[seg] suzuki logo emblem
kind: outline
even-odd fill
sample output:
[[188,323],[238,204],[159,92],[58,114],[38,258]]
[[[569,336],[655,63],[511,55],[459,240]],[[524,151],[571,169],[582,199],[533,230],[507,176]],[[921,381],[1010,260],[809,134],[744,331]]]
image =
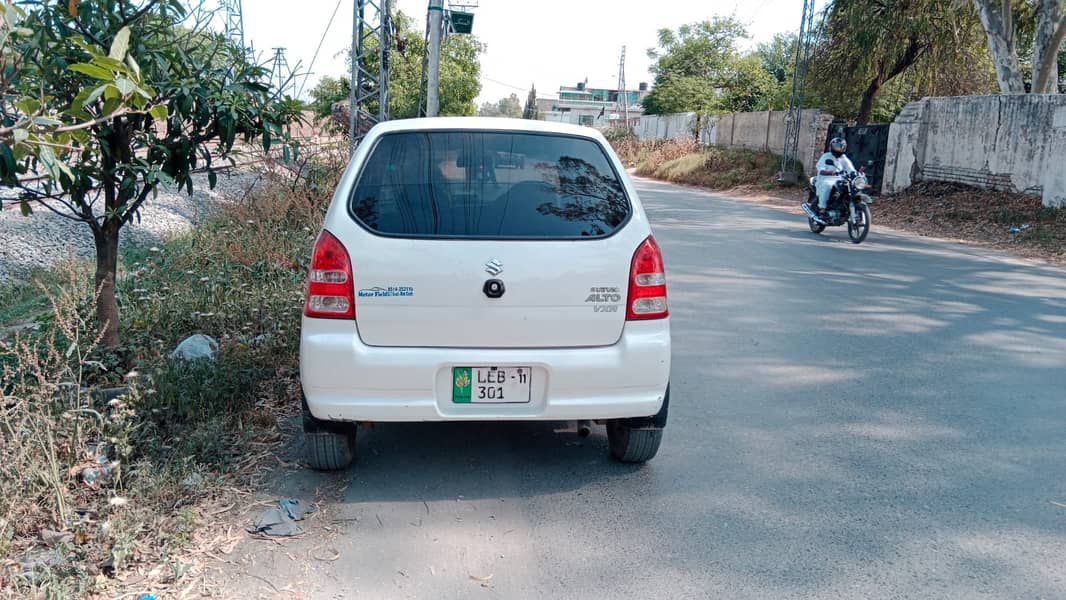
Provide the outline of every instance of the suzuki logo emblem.
[[490,275],[495,276],[499,275],[504,271],[502,262],[498,259],[493,258],[485,264],[485,269]]

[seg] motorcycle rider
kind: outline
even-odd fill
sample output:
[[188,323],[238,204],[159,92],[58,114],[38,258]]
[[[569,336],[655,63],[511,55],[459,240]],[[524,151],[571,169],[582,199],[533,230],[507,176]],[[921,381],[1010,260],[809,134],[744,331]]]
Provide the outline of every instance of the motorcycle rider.
[[824,153],[817,163],[818,176],[816,180],[816,191],[818,198],[818,216],[825,219],[827,207],[833,188],[840,179],[842,175],[854,173],[855,169],[851,161],[845,154],[847,145],[844,139],[838,137],[831,140],[829,146],[829,152]]

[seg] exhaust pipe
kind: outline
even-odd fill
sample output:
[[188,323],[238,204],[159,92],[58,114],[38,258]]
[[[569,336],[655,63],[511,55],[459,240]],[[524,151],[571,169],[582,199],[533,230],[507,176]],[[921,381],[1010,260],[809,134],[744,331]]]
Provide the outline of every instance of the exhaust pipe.
[[813,220],[818,223],[824,225],[828,224],[811,209],[810,205],[805,202],[801,204],[801,206],[808,216]]
[[577,423],[577,432],[578,436],[582,438],[586,438],[590,435],[592,423],[588,420],[579,420]]

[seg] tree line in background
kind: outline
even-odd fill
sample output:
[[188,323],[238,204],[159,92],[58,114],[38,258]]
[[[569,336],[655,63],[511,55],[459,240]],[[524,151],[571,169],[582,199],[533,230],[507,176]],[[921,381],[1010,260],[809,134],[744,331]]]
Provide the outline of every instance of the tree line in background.
[[[427,42],[411,17],[398,11],[393,17],[394,31],[392,37],[394,47],[391,56],[389,91],[389,115],[394,119],[419,117],[420,107],[425,101],[422,95],[422,70]],[[474,101],[480,91],[480,54],[484,47],[473,35],[449,35],[443,40],[441,52],[440,93],[440,115],[445,116],[467,116],[476,114],[477,107]],[[334,103],[349,99],[350,77],[343,75],[339,77],[324,76],[311,91],[310,108],[317,117],[330,117]],[[374,74],[378,71],[378,53],[374,51],[377,38],[372,38],[367,69]],[[375,99],[367,105],[368,112],[376,115],[378,108]],[[349,68],[352,59],[349,53],[348,60]]]
[[[953,0],[835,0],[826,6],[815,30],[804,105],[820,108],[860,124],[890,121],[906,103],[923,97],[1003,93],[1058,93],[1066,70],[1066,57],[1062,51],[1066,21],[1061,0]],[[738,48],[747,35],[746,27],[734,17],[715,17],[709,20],[659,31],[657,46],[648,51],[656,84],[642,103],[649,115],[683,112],[716,113],[787,109],[791,93],[797,39],[794,34],[780,34],[746,52]]]

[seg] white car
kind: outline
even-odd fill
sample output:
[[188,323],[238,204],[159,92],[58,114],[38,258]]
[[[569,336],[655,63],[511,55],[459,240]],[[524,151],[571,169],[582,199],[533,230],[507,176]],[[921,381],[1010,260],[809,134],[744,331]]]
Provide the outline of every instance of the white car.
[[[300,359],[308,462],[316,469],[341,469],[353,462],[355,425],[360,422],[491,421],[592,421],[605,424],[611,455],[624,462],[644,462],[657,454],[667,417],[671,343],[663,259],[633,185],[606,139],[594,129],[519,119],[437,118],[394,121],[376,125],[357,149],[335,193],[313,251],[301,336]],[[524,158],[498,170],[500,153]]]

